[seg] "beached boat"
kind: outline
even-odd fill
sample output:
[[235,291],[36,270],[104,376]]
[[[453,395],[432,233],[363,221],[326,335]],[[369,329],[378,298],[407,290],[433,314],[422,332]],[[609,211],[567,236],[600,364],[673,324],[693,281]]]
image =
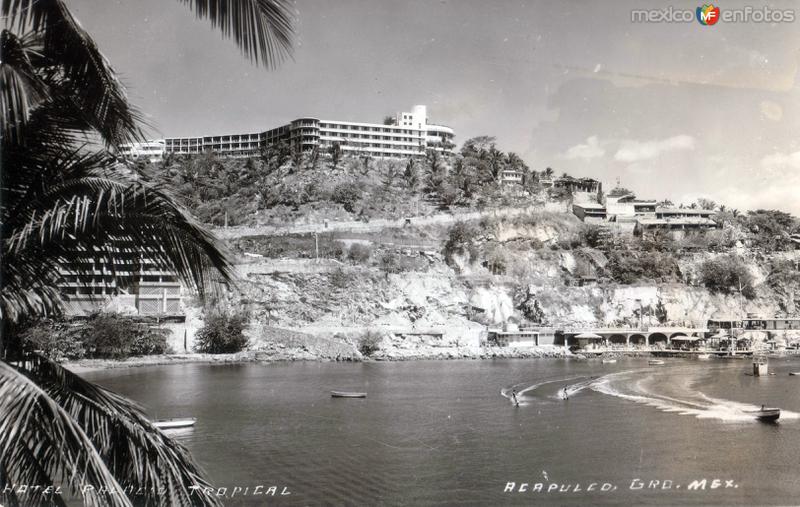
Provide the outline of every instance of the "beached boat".
[[154,426],[160,429],[172,429],[189,427],[194,426],[196,422],[196,418],[177,418],[156,420],[152,422]]
[[755,416],[758,420],[766,422],[770,422],[778,420],[781,412],[780,408],[773,408],[762,406],[761,410],[751,411],[746,412]]
[[600,361],[604,364],[612,364],[617,362],[617,360],[615,359],[602,359],[602,361]]
[[336,398],[366,398],[367,393],[363,392],[351,392],[335,391],[331,391],[331,397]]
[[665,361],[664,360],[656,359],[652,359],[648,361],[648,365],[655,366],[660,365],[664,365],[665,363]]
[[696,356],[698,360],[699,359],[703,360],[707,359],[710,359],[711,355],[708,353],[701,353]]

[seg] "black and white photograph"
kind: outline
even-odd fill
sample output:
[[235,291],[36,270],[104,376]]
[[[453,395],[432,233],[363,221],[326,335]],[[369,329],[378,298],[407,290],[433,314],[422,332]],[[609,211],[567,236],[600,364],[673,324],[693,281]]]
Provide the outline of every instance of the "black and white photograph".
[[800,505],[800,2],[786,0],[247,0],[1,0],[0,69],[0,507],[99,506],[771,506]]

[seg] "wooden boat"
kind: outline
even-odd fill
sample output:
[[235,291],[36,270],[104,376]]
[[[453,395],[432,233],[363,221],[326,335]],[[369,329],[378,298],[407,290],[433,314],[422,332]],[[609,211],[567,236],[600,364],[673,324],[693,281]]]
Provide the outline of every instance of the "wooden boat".
[[698,360],[699,359],[703,360],[707,359],[710,359],[711,355],[708,353],[701,353],[696,356]]
[[768,422],[772,422],[778,420],[781,412],[780,408],[774,408],[766,407],[762,405],[761,410],[751,411],[746,412],[755,416],[759,421]]
[[664,365],[665,363],[665,361],[664,360],[656,359],[652,359],[648,361],[648,365],[655,366],[660,365]]
[[604,364],[612,364],[617,362],[617,360],[615,359],[602,359],[602,361],[600,361]]
[[335,391],[331,391],[331,397],[336,398],[366,398],[367,393],[363,392],[353,392]]
[[172,429],[189,427],[194,426],[196,422],[196,418],[177,418],[156,420],[152,422],[154,426],[160,429]]
[[792,376],[800,376],[800,372],[789,372],[789,375]]

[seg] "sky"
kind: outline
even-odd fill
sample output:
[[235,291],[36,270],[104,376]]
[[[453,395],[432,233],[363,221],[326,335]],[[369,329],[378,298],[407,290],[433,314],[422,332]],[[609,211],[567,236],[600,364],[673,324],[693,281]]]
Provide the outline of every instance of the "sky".
[[[517,152],[532,168],[600,179],[609,189],[619,182],[642,197],[689,203],[702,196],[741,210],[763,208],[800,212],[800,21],[789,23],[665,23],[632,22],[632,9],[696,9],[701,3],[656,1],[386,0],[297,0],[298,23],[293,58],[271,71],[253,64],[205,20],[197,19],[182,2],[165,0],[71,0],[67,3],[123,79],[132,102],[147,116],[152,137],[202,135],[263,131],[302,116],[381,123],[382,117],[426,103],[430,121],[455,128],[458,144],[475,135],[495,135],[499,149]],[[794,10],[800,19],[800,3],[747,1],[719,3],[721,10],[751,7]]]

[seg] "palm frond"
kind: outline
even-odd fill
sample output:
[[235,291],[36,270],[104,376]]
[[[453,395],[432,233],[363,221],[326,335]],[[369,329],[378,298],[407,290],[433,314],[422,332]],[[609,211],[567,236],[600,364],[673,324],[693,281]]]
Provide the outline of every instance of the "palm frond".
[[2,0],[2,12],[7,26],[21,33],[33,32],[41,36],[42,56],[49,70],[49,80],[60,83],[64,95],[72,98],[78,108],[90,118],[92,126],[100,135],[106,143],[113,146],[142,139],[143,135],[139,126],[141,115],[129,104],[123,87],[117,79],[113,70],[87,32],[81,27],[61,0]]
[[[122,490],[85,433],[66,411],[54,401],[37,385],[5,362],[0,361],[0,466],[4,473],[4,479],[11,484],[64,484],[75,494],[80,495],[86,505],[130,506],[128,499],[120,494]],[[5,501],[20,501],[25,505],[48,505],[53,503],[50,499],[27,495],[21,500],[9,493],[4,483],[0,493]]]
[[199,466],[195,463],[186,449],[154,427],[144,413],[143,409],[134,402],[87,381],[42,356],[34,355],[23,373],[39,386],[66,412],[76,421],[88,436],[111,472],[136,505],[173,505],[178,506],[201,505],[220,505],[216,497],[203,493],[210,485],[204,478]]
[[188,4],[199,18],[208,18],[211,22],[212,26],[220,30],[225,38],[232,37],[245,55],[269,68],[274,68],[290,55],[295,33],[295,12],[291,1],[287,0],[180,0],[183,4]]
[[109,266],[124,262],[134,255],[151,262],[161,269],[172,271],[189,287],[196,290],[202,296],[209,290],[215,289],[218,283],[233,280],[234,272],[225,249],[214,237],[177,205],[167,191],[146,182],[124,179],[114,167],[114,158],[101,152],[87,154],[69,153],[51,164],[57,175],[50,183],[31,181],[27,189],[19,189],[7,205],[11,212],[5,214],[2,225],[3,243],[3,286],[0,290],[0,308],[10,318],[29,309],[53,309],[56,303],[44,289],[54,286],[59,272],[58,266],[68,264],[76,257],[103,258]]
[[40,103],[49,96],[47,85],[38,74],[31,61],[31,57],[36,51],[31,42],[19,38],[7,30],[3,30],[0,34],[0,53],[2,57],[0,64],[0,108],[2,115],[0,128],[3,138],[17,143],[21,141],[24,124],[34,106]]

